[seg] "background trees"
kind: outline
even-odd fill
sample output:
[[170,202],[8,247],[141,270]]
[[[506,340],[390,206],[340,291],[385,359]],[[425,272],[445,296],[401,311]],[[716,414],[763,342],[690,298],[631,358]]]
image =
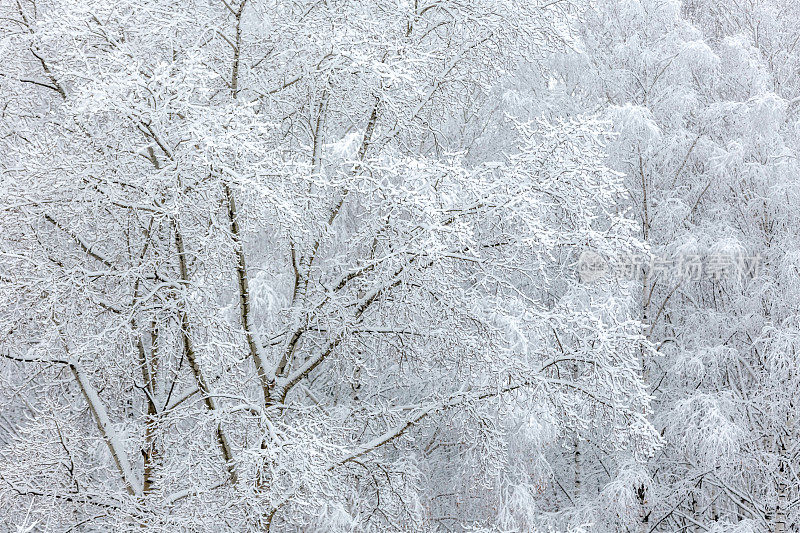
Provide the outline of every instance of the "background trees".
[[643,362],[656,401],[654,422],[666,444],[650,463],[645,508],[650,520],[643,530],[786,531],[797,527],[797,455],[796,442],[795,360],[797,269],[793,266],[798,242],[794,221],[797,203],[795,120],[796,76],[789,73],[796,61],[796,7],[793,3],[647,2],[604,2],[588,16],[587,39],[609,47],[614,53],[580,56],[588,68],[565,78],[607,109],[620,133],[611,155],[613,168],[624,172],[643,237],[656,257],[678,264],[687,258],[702,256],[707,274],[694,280],[677,273],[644,269],[640,306],[648,337],[658,350]]

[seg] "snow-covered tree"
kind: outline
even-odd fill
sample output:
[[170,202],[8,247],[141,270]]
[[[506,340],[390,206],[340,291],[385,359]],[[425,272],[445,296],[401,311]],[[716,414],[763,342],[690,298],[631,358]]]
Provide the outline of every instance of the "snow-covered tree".
[[[121,1],[21,0],[2,3],[2,232],[0,239],[2,422],[0,426],[0,506],[4,527],[28,530],[368,531],[457,529],[522,530],[596,522],[593,512],[623,513],[645,460],[661,442],[648,420],[650,395],[642,375],[642,354],[651,352],[636,309],[636,286],[613,277],[582,285],[573,264],[585,249],[610,257],[644,253],[634,222],[625,217],[623,176],[607,166],[612,124],[589,108],[579,112],[549,104],[526,110],[525,97],[552,84],[552,57],[579,49],[584,8],[564,2],[494,0],[430,2]],[[587,492],[581,457],[587,448],[613,455],[619,470],[599,497]]]

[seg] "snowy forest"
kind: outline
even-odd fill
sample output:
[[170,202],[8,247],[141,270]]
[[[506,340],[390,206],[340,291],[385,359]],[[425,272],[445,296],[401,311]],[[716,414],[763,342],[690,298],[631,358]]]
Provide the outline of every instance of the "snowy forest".
[[293,532],[800,533],[800,0],[0,0],[0,532]]

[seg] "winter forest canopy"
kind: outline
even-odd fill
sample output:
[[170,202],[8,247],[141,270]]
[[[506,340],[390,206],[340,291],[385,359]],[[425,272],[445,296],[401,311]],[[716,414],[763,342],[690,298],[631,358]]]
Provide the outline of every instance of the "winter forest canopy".
[[799,532],[800,513],[800,0],[0,0],[0,530],[14,532],[384,532]]

